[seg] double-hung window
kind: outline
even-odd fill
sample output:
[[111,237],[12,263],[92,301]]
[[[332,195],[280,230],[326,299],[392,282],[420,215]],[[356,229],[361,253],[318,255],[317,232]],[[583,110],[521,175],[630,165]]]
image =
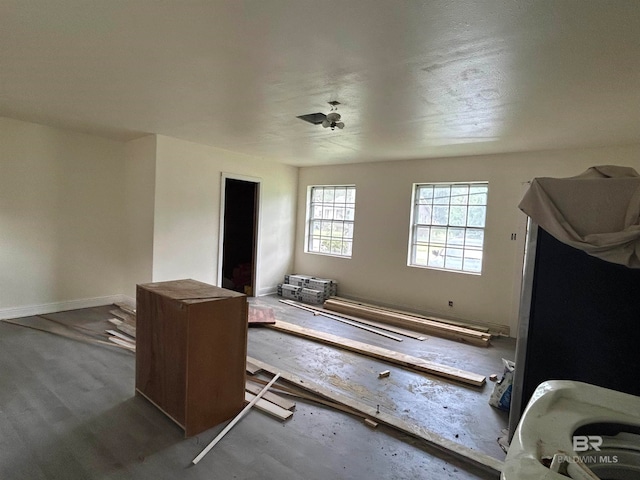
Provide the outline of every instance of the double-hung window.
[[355,201],[356,191],[355,186],[347,185],[343,186],[309,186],[309,200],[307,212],[307,231],[306,252],[323,254],[351,258],[352,252],[355,211]]
[[464,183],[414,184],[412,221],[409,251],[409,265],[414,266],[477,274],[481,274],[487,206],[488,182],[468,182]]

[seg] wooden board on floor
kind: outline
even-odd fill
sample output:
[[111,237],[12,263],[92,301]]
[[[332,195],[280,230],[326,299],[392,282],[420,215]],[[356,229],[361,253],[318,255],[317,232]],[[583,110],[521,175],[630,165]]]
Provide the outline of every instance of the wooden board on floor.
[[266,307],[260,307],[252,305],[249,305],[248,316],[248,327],[257,327],[266,325],[271,324],[275,324],[276,321],[274,313],[272,308]]
[[281,321],[277,321],[275,325],[268,326],[269,328],[341,348],[385,361],[417,371],[434,375],[477,387],[483,386],[486,380],[484,375],[477,374],[452,367],[441,365],[398,352],[357,341],[318,331]]
[[332,389],[326,388],[310,380],[301,378],[296,375],[260,361],[252,357],[247,357],[251,362],[272,373],[278,372],[281,378],[290,382],[298,387],[330,400],[347,406],[369,417],[374,418],[376,422],[381,423],[423,441],[430,446],[474,466],[482,469],[492,474],[500,473],[504,465],[501,461],[450,440],[434,432],[422,427],[414,425],[394,416],[381,411],[377,412],[375,408],[341,394]]
[[116,326],[116,328],[121,331],[134,338],[136,338],[136,327],[134,327],[124,322]]
[[490,329],[489,327],[481,326],[443,318],[431,316],[423,315],[416,313],[398,309],[376,305],[364,302],[336,296],[331,297],[331,298],[339,301],[346,302],[391,312],[403,314],[420,318],[457,326],[474,330],[486,333],[489,333]]
[[109,313],[119,318],[129,325],[135,327],[136,323],[136,319],[135,315],[132,315],[121,310],[114,309],[109,311]]
[[[375,334],[401,342],[403,340],[396,336],[390,334],[378,329],[372,328],[358,322],[349,320],[338,316],[324,313],[326,314],[321,314],[326,317],[355,327]],[[291,306],[313,313],[315,315],[320,314],[314,309],[310,308],[306,305],[302,305],[290,300],[280,300],[280,302],[285,304]]]
[[[296,405],[294,401],[289,400],[271,392],[266,392],[262,398],[286,410],[294,410]],[[257,385],[247,381],[246,383],[245,390],[255,395],[259,393],[262,388]]]
[[254,375],[262,370],[261,368],[256,366],[250,362],[248,360],[246,363],[246,372],[251,373],[249,374]]
[[[264,394],[262,399],[261,397],[254,405],[254,407],[264,412],[281,420],[286,420],[292,416],[293,412],[285,409],[269,401],[264,399]],[[257,396],[252,393],[247,391],[245,393],[245,401],[250,402]]]
[[490,334],[451,325],[443,324],[438,322],[392,312],[385,311],[350,303],[337,301],[330,298],[324,304],[325,308],[334,311],[354,315],[361,316],[368,319],[380,321],[432,335],[473,345],[485,347],[489,346]]

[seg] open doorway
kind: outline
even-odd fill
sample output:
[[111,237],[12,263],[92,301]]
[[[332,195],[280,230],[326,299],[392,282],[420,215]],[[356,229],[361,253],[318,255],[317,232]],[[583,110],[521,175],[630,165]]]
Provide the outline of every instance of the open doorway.
[[254,296],[256,292],[258,214],[259,182],[224,174],[222,178],[221,231],[221,243],[222,247],[219,262],[218,282],[222,287]]

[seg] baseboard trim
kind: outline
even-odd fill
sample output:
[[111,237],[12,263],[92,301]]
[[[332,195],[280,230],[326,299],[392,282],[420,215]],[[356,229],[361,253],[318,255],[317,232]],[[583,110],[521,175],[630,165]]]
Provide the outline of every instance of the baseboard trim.
[[277,293],[277,286],[272,286],[274,287],[261,288],[263,289],[258,290],[258,297],[272,295]]
[[113,304],[117,302],[126,303],[135,303],[131,298],[125,295],[119,294],[116,295],[88,298],[66,301],[19,307],[15,307],[0,309],[0,319],[12,319],[38,315],[47,314],[65,311]]

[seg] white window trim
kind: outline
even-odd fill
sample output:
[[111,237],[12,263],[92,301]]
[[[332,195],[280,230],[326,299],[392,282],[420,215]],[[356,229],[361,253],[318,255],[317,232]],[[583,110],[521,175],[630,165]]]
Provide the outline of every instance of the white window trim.
[[[351,255],[341,255],[333,253],[320,252],[314,251],[309,248],[310,237],[312,236],[311,229],[311,218],[312,214],[311,207],[312,194],[313,188],[340,187],[356,188],[356,184],[329,184],[319,185],[307,185],[307,192],[305,209],[306,209],[305,221],[304,244],[304,252],[309,254],[316,255],[326,256],[348,260],[352,258],[353,254],[353,247],[355,232],[355,210],[354,213],[354,220],[350,221],[352,223],[354,232],[353,232],[351,241],[352,245]],[[354,211],[355,209],[355,202],[354,204]]]
[[487,203],[485,206],[485,223],[484,227],[460,227],[465,229],[469,228],[473,229],[477,228],[483,230],[486,234],[486,219],[488,216],[488,194],[489,181],[451,181],[449,182],[417,182],[412,185],[411,205],[411,209],[408,244],[407,255],[407,266],[409,267],[470,275],[481,276],[484,269],[486,236],[484,236],[482,248],[482,259],[479,272],[460,270],[442,267],[423,265],[414,263],[413,252],[416,223],[415,214],[416,216],[416,195],[418,190],[417,186],[432,185],[445,185],[449,186],[462,185],[485,185],[487,188]]

